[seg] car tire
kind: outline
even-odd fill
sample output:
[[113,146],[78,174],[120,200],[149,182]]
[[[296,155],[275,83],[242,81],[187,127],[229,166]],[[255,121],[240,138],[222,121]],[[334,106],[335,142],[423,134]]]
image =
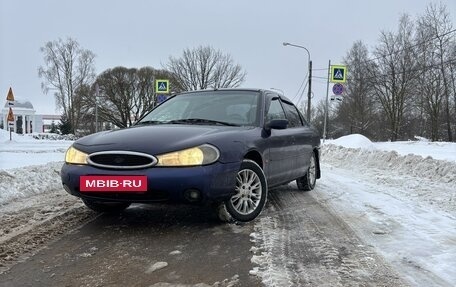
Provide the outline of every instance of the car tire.
[[121,212],[130,206],[130,203],[118,202],[101,202],[85,199],[83,199],[84,204],[89,208],[94,211],[102,213],[119,213]]
[[296,180],[297,186],[299,190],[305,191],[309,191],[314,189],[316,183],[317,167],[315,153],[312,153],[312,155],[310,159],[309,167],[305,175],[297,179]]
[[236,175],[235,194],[218,206],[218,215],[221,220],[227,222],[239,221],[240,222],[246,222],[254,220],[262,211],[266,203],[268,190],[266,178],[262,169],[256,162],[249,160],[243,160],[239,171]]

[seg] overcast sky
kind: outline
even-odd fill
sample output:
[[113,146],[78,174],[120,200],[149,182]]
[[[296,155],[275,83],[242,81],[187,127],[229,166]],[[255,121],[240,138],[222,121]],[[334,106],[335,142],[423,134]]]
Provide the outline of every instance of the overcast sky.
[[[185,48],[209,45],[229,55],[248,72],[243,87],[256,88],[281,88],[290,99],[295,96],[307,72],[307,53],[302,49],[282,46],[283,41],[304,46],[310,51],[314,70],[314,76],[325,77],[329,59],[334,64],[340,63],[354,41],[363,40],[371,50],[375,46],[381,30],[396,31],[400,15],[407,13],[414,18],[424,13],[426,6],[433,0],[330,0],[296,1],[238,0],[225,1],[209,0],[124,1],[110,0],[80,0],[74,1],[52,0],[0,0],[0,97],[0,106],[4,105],[8,89],[12,86],[16,99],[32,101],[38,115],[61,113],[56,109],[53,94],[45,95],[41,89],[41,80],[38,76],[38,67],[43,64],[43,56],[39,50],[46,42],[70,37],[78,41],[83,48],[91,50],[96,54],[95,63],[97,74],[115,66],[136,67],[150,66],[161,69],[170,56],[179,57]],[[314,78],[312,88],[316,101],[325,97],[327,80]],[[453,25],[456,25],[456,0],[443,0],[453,19]]]

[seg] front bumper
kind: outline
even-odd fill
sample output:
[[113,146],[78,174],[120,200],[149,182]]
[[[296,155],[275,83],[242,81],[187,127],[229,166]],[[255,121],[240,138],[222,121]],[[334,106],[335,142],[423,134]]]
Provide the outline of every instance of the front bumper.
[[[195,190],[199,192],[200,196],[197,201],[202,202],[220,201],[230,198],[234,193],[235,179],[240,167],[241,162],[223,164],[218,162],[213,164],[205,166],[189,167],[157,167],[135,170],[114,170],[102,169],[87,165],[80,165],[64,164],[61,170],[61,175],[62,183],[66,191],[71,194],[80,198],[101,201],[118,201],[135,203],[161,201],[190,201],[188,197],[188,193]],[[105,193],[101,192],[81,192],[79,178],[84,175],[143,175],[147,176],[148,186],[147,192],[140,193],[128,192],[109,192]]]

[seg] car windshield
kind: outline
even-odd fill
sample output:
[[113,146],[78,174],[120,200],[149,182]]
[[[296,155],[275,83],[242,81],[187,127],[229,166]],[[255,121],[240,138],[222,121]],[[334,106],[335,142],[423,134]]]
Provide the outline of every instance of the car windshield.
[[174,124],[205,124],[218,125],[241,126],[249,126],[256,125],[257,119],[257,109],[259,97],[259,92],[249,91],[204,91],[177,95],[154,109],[140,121],[136,124],[161,124],[165,123]]

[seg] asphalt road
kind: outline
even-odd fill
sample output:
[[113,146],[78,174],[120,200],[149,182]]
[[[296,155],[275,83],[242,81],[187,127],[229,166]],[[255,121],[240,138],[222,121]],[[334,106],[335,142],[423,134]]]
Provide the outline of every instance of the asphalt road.
[[[88,219],[69,231],[57,232],[55,236],[47,238],[46,234],[52,233],[52,227],[48,228],[49,232],[35,233],[31,230],[3,244],[4,255],[10,253],[9,247],[19,240],[20,246],[39,241],[35,248],[37,252],[27,249],[10,260],[8,267],[0,276],[0,286],[265,286],[400,286],[404,285],[385,263],[367,247],[362,244],[347,225],[328,210],[312,194],[298,191],[292,184],[269,193],[267,208],[256,221],[241,225],[219,223],[211,209],[191,206],[160,205],[134,205],[119,215],[96,215],[79,206],[73,209],[72,218],[79,214]],[[252,262],[252,257],[261,258],[261,254],[268,255],[264,263]],[[65,219],[57,227],[64,231]],[[252,232],[256,237],[256,242],[252,242]]]

